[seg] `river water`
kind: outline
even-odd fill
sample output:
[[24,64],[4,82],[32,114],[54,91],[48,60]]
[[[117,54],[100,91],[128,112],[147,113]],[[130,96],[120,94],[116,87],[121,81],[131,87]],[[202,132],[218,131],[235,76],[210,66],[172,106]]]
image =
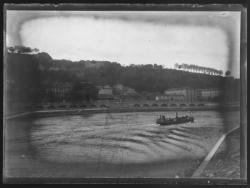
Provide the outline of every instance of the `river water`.
[[[144,165],[156,162],[176,160],[181,161],[187,159],[192,160],[201,159],[206,155],[222,134],[226,132],[228,128],[236,126],[239,122],[239,112],[234,112],[222,113],[214,111],[196,111],[191,113],[195,119],[194,123],[187,123],[178,125],[164,126],[157,125],[155,121],[162,112],[142,112],[120,113],[101,113],[85,115],[72,115],[66,116],[44,117],[22,121],[14,120],[9,123],[9,127],[6,131],[5,143],[6,155],[11,155],[15,159],[6,160],[8,172],[14,174],[19,170],[18,165],[22,166],[22,160],[29,164],[22,168],[24,174],[23,168],[32,168],[32,161],[41,161],[35,168],[41,168],[40,173],[44,170],[43,164],[61,164],[65,165],[70,164],[109,164],[113,165],[120,164],[144,164]],[[168,117],[174,117],[176,112],[166,112],[164,115]],[[180,112],[178,116],[187,115],[190,113]],[[38,171],[38,175],[42,176]],[[21,156],[15,158],[14,156]]]

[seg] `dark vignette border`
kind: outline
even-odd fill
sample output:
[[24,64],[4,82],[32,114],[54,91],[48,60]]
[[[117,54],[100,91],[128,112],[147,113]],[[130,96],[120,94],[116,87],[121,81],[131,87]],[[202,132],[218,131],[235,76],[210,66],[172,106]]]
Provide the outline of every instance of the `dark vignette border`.
[[[122,184],[126,183],[133,184],[139,184],[143,183],[152,184],[186,185],[238,185],[247,183],[247,133],[247,83],[247,72],[246,68],[247,50],[247,14],[246,1],[241,1],[240,3],[230,2],[227,1],[228,4],[215,4],[220,3],[224,1],[208,2],[188,1],[189,4],[179,4],[182,3],[186,3],[187,1],[169,1],[167,5],[162,2],[156,1],[153,3],[146,4],[145,0],[143,4],[140,4],[135,1],[131,4],[124,2],[117,4],[112,3],[110,4],[92,4],[88,3],[84,4],[77,4],[72,0],[67,2],[68,4],[52,1],[47,1],[46,4],[41,4],[34,2],[26,1],[25,3],[21,2],[16,3],[10,2],[4,5],[3,10],[3,31],[5,31],[5,16],[7,10],[52,10],[91,11],[95,10],[100,11],[104,10],[109,11],[146,11],[150,10],[159,11],[241,11],[241,34],[240,57],[241,95],[240,108],[241,114],[240,120],[241,128],[241,179],[220,179],[216,178],[212,179],[196,178],[181,178],[177,179],[169,178],[2,178],[3,183],[12,184],[21,184],[60,183],[70,183],[76,184],[81,183],[96,184],[105,183]],[[6,49],[5,43],[3,43],[3,48]],[[5,35],[3,42],[5,42]],[[93,3],[97,3],[94,0]]]

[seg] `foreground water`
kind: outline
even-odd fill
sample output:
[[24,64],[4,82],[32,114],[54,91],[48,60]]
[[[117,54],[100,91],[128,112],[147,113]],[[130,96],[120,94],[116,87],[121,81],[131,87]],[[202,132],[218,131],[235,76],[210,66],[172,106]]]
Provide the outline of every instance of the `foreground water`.
[[[42,118],[34,121],[34,125],[31,131],[31,142],[38,150],[40,157],[51,161],[64,162],[98,162],[121,163],[128,163],[149,162],[157,160],[189,157],[196,158],[206,154],[208,149],[205,144],[200,143],[206,135],[202,134],[198,135],[193,131],[199,127],[219,129],[223,126],[223,121],[219,114],[212,112],[209,113],[205,112],[194,113],[194,116],[197,117],[194,124],[189,123],[180,125],[166,126],[158,126],[155,121],[159,114],[155,112],[145,113],[132,113],[96,114],[88,117],[80,116],[56,117]],[[174,111],[168,115],[174,117]]]
[[[31,166],[22,167],[24,174],[32,168],[32,161],[40,161],[36,165],[37,175],[42,176],[42,172],[49,172],[44,169],[47,164],[63,164],[64,166],[68,164],[103,164],[118,165],[122,164],[135,165],[141,164],[146,165],[152,163],[159,162],[158,163],[175,160],[180,161],[201,159],[206,155],[221,135],[232,127],[236,126],[239,122],[239,112],[220,113],[215,111],[202,111],[198,112],[191,112],[195,119],[194,123],[189,123],[178,125],[164,126],[160,126],[155,123],[156,119],[163,112],[144,112],[122,113],[106,113],[83,115],[76,115],[52,117],[45,117],[36,119],[19,121],[12,121],[9,125],[6,135],[6,143],[7,155],[11,155],[15,158],[7,160],[7,167],[9,173],[15,174],[22,166],[22,160],[27,162]],[[167,116],[174,117],[176,112],[167,112]],[[21,126],[28,127],[25,134],[21,134],[23,130]],[[189,113],[182,112],[178,115],[189,115]],[[78,167],[74,167],[76,172]],[[63,172],[64,176],[68,172]],[[102,171],[103,175],[107,172]],[[166,173],[166,167],[163,167]],[[32,157],[27,157],[32,154]],[[14,157],[15,155],[20,157]]]

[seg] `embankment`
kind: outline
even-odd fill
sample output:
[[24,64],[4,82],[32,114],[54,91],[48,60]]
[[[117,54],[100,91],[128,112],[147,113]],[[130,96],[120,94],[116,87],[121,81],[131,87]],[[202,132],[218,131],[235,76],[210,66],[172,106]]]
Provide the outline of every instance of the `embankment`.
[[120,108],[85,108],[65,109],[56,109],[40,110],[21,113],[5,116],[5,119],[25,118],[30,117],[44,117],[51,116],[72,115],[79,115],[93,113],[112,113],[133,112],[138,112],[169,111],[199,111],[216,110],[220,110],[224,111],[229,110],[239,110],[239,106],[234,106],[226,105],[228,106],[210,105],[203,105],[205,106],[185,107],[140,107]]

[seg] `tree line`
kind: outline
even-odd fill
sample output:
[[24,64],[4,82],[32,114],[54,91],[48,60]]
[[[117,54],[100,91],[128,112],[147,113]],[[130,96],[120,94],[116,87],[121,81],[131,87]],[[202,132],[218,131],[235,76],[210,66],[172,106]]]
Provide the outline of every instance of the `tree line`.
[[[43,80],[47,82],[51,82],[51,80],[64,80],[63,76],[58,75],[54,76],[60,72],[69,75],[76,75],[75,79],[83,81],[90,82],[96,85],[108,85],[112,86],[119,83],[129,87],[134,88],[138,92],[146,91],[147,92],[162,92],[166,89],[177,87],[186,87],[184,86],[195,88],[220,87],[223,81],[223,77],[218,75],[208,75],[200,73],[196,73],[181,71],[173,69],[168,69],[156,64],[136,65],[123,66],[116,62],[100,61],[80,61],[74,62],[67,60],[55,60],[49,57],[49,55],[45,53],[43,54],[40,53],[35,56],[39,64],[40,71],[44,74]],[[65,75],[64,77],[70,77]]]
[[[116,62],[100,61],[78,61],[74,62],[67,60],[56,60],[51,58],[49,54],[43,52],[41,53],[33,54],[11,53],[7,54],[6,68],[7,72],[7,79],[13,83],[8,85],[9,93],[15,95],[20,100],[31,100],[35,102],[41,101],[45,96],[44,90],[52,85],[56,82],[67,83],[65,82],[73,83],[77,89],[77,83],[84,82],[92,84],[93,85],[83,89],[87,99],[94,95],[96,100],[96,90],[91,86],[108,85],[112,86],[116,84],[121,84],[133,88],[139,93],[163,93],[166,89],[183,87],[200,88],[222,88],[226,78],[219,75],[212,75],[188,72],[172,69],[168,69],[156,64],[123,66]],[[76,93],[72,93],[73,98],[78,98],[80,94],[77,90]]]
[[33,53],[37,53],[40,51],[36,48],[32,48],[19,45],[12,47],[7,47],[8,52],[13,53],[21,53],[19,54],[24,53],[30,53],[35,52]]

